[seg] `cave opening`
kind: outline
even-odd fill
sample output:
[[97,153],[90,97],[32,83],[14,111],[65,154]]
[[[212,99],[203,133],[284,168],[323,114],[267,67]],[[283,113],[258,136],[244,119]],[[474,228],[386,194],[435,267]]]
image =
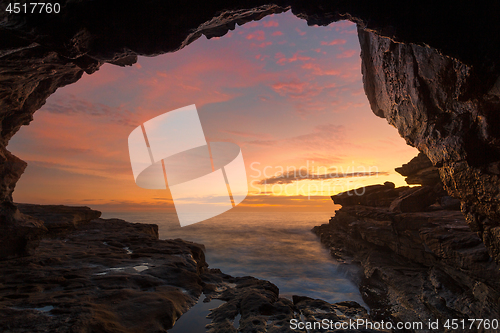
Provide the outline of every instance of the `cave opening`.
[[[333,211],[328,196],[363,186],[392,181],[398,186],[404,185],[404,179],[393,169],[416,156],[416,150],[408,146],[384,120],[373,116],[362,87],[358,40],[355,23],[340,21],[325,27],[309,26],[288,11],[244,24],[220,38],[207,39],[202,37],[179,51],[150,58],[140,57],[138,63],[129,69],[107,64],[93,75],[86,75],[75,84],[59,89],[34,116],[37,121],[22,129],[10,142],[10,149],[28,163],[28,167],[18,183],[14,195],[16,201],[44,204],[73,204],[84,203],[103,211],[143,209],[145,205],[154,210],[165,210],[165,203],[169,198],[164,192],[139,189],[130,181],[129,160],[126,137],[133,126],[164,112],[196,103],[207,141],[232,141],[243,147],[247,173],[256,205],[262,206],[266,198],[269,209],[284,202],[270,202],[272,192],[281,198],[285,195],[297,203],[301,196],[308,196],[307,204],[295,206],[299,210]],[[304,168],[310,179],[302,179],[300,186],[284,186],[296,180]],[[331,175],[332,179],[320,184],[314,176]]]
[[[415,4],[375,5],[369,11],[364,4],[320,6],[315,2],[293,4],[294,14],[312,23],[326,23],[348,16],[365,30],[359,30],[365,87],[371,105],[358,106],[341,103],[342,92],[353,98],[364,98],[360,80],[358,96],[350,85],[334,81],[351,69],[347,60],[357,58],[347,38],[327,36],[316,40],[320,45],[303,47],[301,37],[313,41],[311,29],[329,29],[300,26],[283,29],[285,13],[249,23],[249,18],[260,18],[284,8],[273,5],[245,9],[229,6],[226,11],[194,11],[181,4],[177,12],[152,2],[139,13],[143,19],[155,5],[169,14],[154,16],[154,24],[146,27],[126,19],[138,14],[124,9],[109,19],[120,29],[103,30],[103,20],[86,19],[81,30],[77,23],[53,40],[49,31],[74,21],[76,11],[36,30],[37,20],[26,20],[12,31],[1,31],[7,36],[3,79],[7,108],[2,120],[2,236],[1,259],[30,254],[41,243],[37,256],[46,256],[37,263],[40,272],[57,264],[51,243],[41,235],[48,224],[31,218],[29,205],[12,206],[12,193],[25,165],[4,148],[13,135],[58,87],[77,81],[83,70],[91,73],[105,62],[121,65],[131,64],[138,53],[151,55],[183,48],[172,54],[181,59],[158,69],[146,59],[121,74],[119,68],[105,65],[100,71],[56,92],[34,117],[38,120],[15,135],[9,148],[30,164],[14,193],[15,200],[44,203],[86,204],[104,211],[104,217],[118,217],[122,207],[123,219],[160,224],[160,236],[179,237],[207,244],[207,262],[234,275],[250,274],[292,287],[279,290],[288,299],[293,292],[334,301],[340,293],[343,299],[360,300],[357,288],[371,301],[371,319],[395,317],[397,322],[427,319],[498,317],[498,268],[492,258],[498,260],[498,131],[495,127],[498,107],[498,46],[485,31],[495,30],[491,8],[477,7],[482,24],[465,28],[462,19],[474,12],[459,6],[452,8],[465,16],[438,9],[429,17],[427,6],[414,8]],[[218,233],[219,256],[206,241],[177,233],[162,222],[168,214],[168,194],[137,189],[130,174],[124,139],[130,130],[150,117],[192,103],[198,104],[208,140],[233,141],[247,150],[249,176],[257,174],[254,185],[271,185],[271,193],[259,186],[246,203],[234,208],[240,219],[225,216],[184,230]],[[416,154],[395,133],[380,141],[370,134],[391,130],[384,120],[373,116],[369,108],[399,130],[399,135],[423,153],[400,169],[410,183],[423,185],[409,189],[396,188],[390,183],[370,188],[370,196],[354,199],[341,195],[334,198],[344,208],[325,225],[332,209],[329,193],[316,197],[310,192],[282,196],[274,191],[287,184],[313,184],[318,176],[297,180],[296,172],[319,176],[343,166],[340,182],[366,179],[365,185],[387,181],[393,168],[407,161]],[[122,242],[94,242],[95,249],[118,253],[119,262],[102,262],[92,253],[77,252],[78,265],[57,272],[66,279],[82,278],[75,271],[94,282],[115,270],[128,274],[153,272],[157,261],[139,255],[133,266],[125,267],[121,258],[138,254],[137,245],[113,229]],[[349,251],[368,274],[356,286],[345,283],[344,275],[359,276],[360,271],[347,272],[335,264],[317,271],[318,257],[342,257],[342,250]],[[193,272],[197,263],[203,263],[201,246],[176,244],[186,249],[184,260]],[[7,288],[2,291],[19,323],[25,323],[14,300],[26,298],[20,291],[12,292]],[[354,165],[383,166],[375,169],[382,177],[351,177]],[[39,289],[30,294],[31,309],[58,309],[39,297]],[[325,57],[346,60],[341,66],[328,67],[321,55],[331,46]],[[140,233],[151,243],[156,231],[142,223]],[[82,7],[84,18],[92,6],[85,2],[70,3],[68,9]],[[283,50],[272,49],[293,32],[298,40],[283,42]],[[221,54],[212,50],[230,39],[232,43]],[[238,36],[252,47],[238,48],[233,44]],[[309,230],[313,230],[330,252],[319,246]],[[201,35],[221,37],[209,42],[203,39],[190,43]],[[151,102],[147,107],[133,104],[134,98]],[[167,312],[168,319],[159,325],[166,327],[176,319]],[[267,244],[231,249],[232,244]],[[245,94],[239,89],[251,87],[258,93]],[[144,36],[152,32],[154,42],[144,42]],[[178,70],[174,88],[167,84]],[[115,219],[111,225],[132,229]],[[284,70],[281,74],[269,69],[268,64]],[[311,225],[304,224],[303,214],[309,214]],[[16,70],[23,74],[12,80],[10,73]],[[210,73],[208,60],[219,65]],[[220,38],[240,22],[247,23]],[[328,289],[333,277],[339,289]],[[147,78],[140,75],[147,70],[155,73]],[[236,257],[242,266],[231,269]],[[394,150],[398,143],[404,145],[397,155]],[[307,281],[294,291],[296,281]],[[288,225],[288,234],[276,227]],[[81,97],[95,95],[97,102]],[[391,163],[391,153],[401,160]],[[358,159],[364,152],[371,160]],[[220,225],[232,225],[232,229],[220,229]],[[192,14],[188,20],[178,12]],[[350,302],[348,311],[359,307]],[[248,74],[231,77],[230,72]],[[95,210],[88,219],[100,216]],[[294,304],[305,300],[292,297]],[[152,211],[138,211],[139,205]],[[275,242],[277,233],[284,241]],[[341,122],[342,115],[352,123]],[[342,28],[342,21],[331,25]],[[43,151],[48,144],[54,151]],[[160,38],[170,33],[173,39]],[[93,263],[82,269],[81,263]],[[174,91],[171,97],[164,90]]]
[[[328,220],[335,211],[330,195],[390,180],[398,185],[407,185],[394,168],[411,159],[415,153],[384,120],[373,115],[363,90],[356,24],[342,20],[325,27],[310,27],[288,12],[247,23],[221,37],[199,39],[179,51],[150,58],[141,57],[130,69],[107,64],[94,74],[86,75],[76,83],[58,90],[34,116],[34,122],[20,130],[11,141],[9,148],[29,164],[13,195],[16,202],[47,204],[86,205],[104,212],[103,217],[158,224],[161,238],[177,237],[205,244],[207,248],[207,258],[211,265],[233,275],[250,275],[271,280],[280,286],[283,295],[301,294],[333,301],[355,300],[364,304],[355,285],[345,275],[357,275],[355,267],[340,267],[318,243],[309,229]],[[196,103],[207,141],[231,141],[242,147],[250,188],[248,199],[229,212],[186,230],[179,228],[168,191],[140,189],[133,183],[127,147],[127,138],[131,130],[142,122],[163,113],[190,104]],[[262,262],[262,238],[267,244],[282,243],[267,249],[275,254]],[[235,224],[238,214],[247,214],[262,223],[253,223],[247,219]],[[302,267],[298,271],[284,270],[283,265]],[[283,234],[282,240],[275,241],[276,234]],[[256,237],[244,236],[260,230]],[[214,236],[214,230],[227,236]],[[302,245],[289,246],[290,240]],[[335,286],[330,282],[333,275],[336,281]]]

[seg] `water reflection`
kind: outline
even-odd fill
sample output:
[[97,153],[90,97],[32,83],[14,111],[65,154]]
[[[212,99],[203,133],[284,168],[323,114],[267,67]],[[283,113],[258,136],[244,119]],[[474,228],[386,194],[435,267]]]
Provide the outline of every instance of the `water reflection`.
[[307,296],[333,302],[352,300],[364,305],[358,289],[346,276],[345,267],[341,268],[330,256],[328,252],[319,242],[318,238],[310,231],[313,226],[327,223],[332,214],[324,213],[244,213],[228,212],[204,222],[181,228],[174,213],[140,213],[122,212],[102,214],[104,218],[121,218],[131,222],[154,223],[159,225],[160,239],[180,238],[206,245],[206,258],[211,267],[220,269],[225,273],[235,276],[243,276],[248,275],[271,281],[279,287],[281,296],[290,298],[294,294]]

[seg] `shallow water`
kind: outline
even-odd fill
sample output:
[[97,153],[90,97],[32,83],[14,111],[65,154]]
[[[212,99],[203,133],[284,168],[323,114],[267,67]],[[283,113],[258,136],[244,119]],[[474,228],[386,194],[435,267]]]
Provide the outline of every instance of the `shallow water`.
[[206,298],[202,295],[196,304],[186,313],[181,316],[176,322],[173,328],[168,330],[169,333],[205,333],[206,331],[205,326],[211,323],[211,320],[205,317],[210,313],[210,310],[216,308],[226,302],[216,299],[214,299],[206,303],[202,301]]
[[159,225],[159,233],[161,239],[179,238],[203,244],[206,248],[206,259],[211,268],[219,268],[225,273],[234,276],[252,276],[270,281],[279,287],[281,296],[289,298],[293,295],[300,295],[323,299],[331,303],[348,300],[356,301],[366,307],[357,288],[346,276],[345,268],[340,269],[339,264],[332,259],[326,249],[320,244],[319,239],[310,231],[314,226],[327,223],[332,213],[251,213],[229,212],[203,222],[181,228],[174,213],[109,212],[103,214],[102,218],[120,218],[131,222],[152,223]]

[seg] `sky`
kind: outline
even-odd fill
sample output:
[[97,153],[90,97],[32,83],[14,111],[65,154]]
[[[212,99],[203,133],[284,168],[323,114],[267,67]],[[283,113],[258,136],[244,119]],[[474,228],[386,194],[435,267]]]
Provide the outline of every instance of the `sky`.
[[29,164],[14,191],[14,202],[49,204],[84,205],[104,211],[151,210],[174,211],[170,191],[142,189],[135,184],[130,162],[127,139],[132,130],[153,117],[192,104],[196,105],[206,139],[210,142],[231,142],[240,146],[247,174],[249,194],[234,210],[247,211],[335,211],[330,195],[364,186],[392,181],[398,186],[405,186],[404,178],[393,170],[418,154],[417,150],[407,145],[394,128],[372,113],[362,87],[360,51],[355,24],[347,21],[336,22],[326,27],[308,27],[305,22],[286,12],[240,26],[221,37],[208,40],[203,37],[179,51],[154,57],[140,57],[134,66],[123,68],[108,64],[92,75],[85,74],[77,83],[58,89],[34,115],[34,121],[20,130],[10,141],[8,149]]

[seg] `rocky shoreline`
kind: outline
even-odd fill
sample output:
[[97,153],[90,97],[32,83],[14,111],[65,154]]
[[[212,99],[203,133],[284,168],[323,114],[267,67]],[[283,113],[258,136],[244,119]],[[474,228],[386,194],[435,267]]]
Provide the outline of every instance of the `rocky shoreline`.
[[[480,237],[470,229],[463,215],[459,210],[459,202],[444,193],[437,171],[424,154],[420,154],[410,162],[395,170],[406,176],[408,184],[419,184],[420,186],[395,188],[394,183],[366,187],[361,197],[347,192],[332,196],[333,201],[343,206],[328,223],[313,229],[334,258],[362,266],[363,274],[359,281],[360,290],[365,301],[371,308],[373,317],[379,320],[383,319],[395,322],[425,322],[438,320],[443,325],[447,319],[498,319],[500,312],[500,268],[491,257]],[[441,326],[439,331],[447,331]]]
[[[132,223],[117,219],[100,219],[101,213],[86,207],[48,206],[25,204],[17,205],[24,218],[43,226],[45,232],[36,249],[23,257],[3,260],[0,270],[0,328],[6,332],[167,332],[183,314],[196,304],[202,295],[206,301],[217,299],[225,302],[209,312],[210,323],[206,328],[208,332],[341,332],[343,328],[293,329],[291,323],[322,322],[340,323],[360,319],[376,322],[426,322],[438,320],[443,325],[447,319],[498,318],[500,311],[500,273],[498,264],[491,257],[480,237],[469,228],[456,200],[446,195],[435,169],[425,155],[421,154],[409,163],[395,170],[406,176],[408,184],[421,184],[415,187],[396,187],[391,183],[366,187],[362,196],[347,191],[331,198],[342,207],[328,223],[313,229],[334,258],[348,265],[358,265],[362,268],[360,276],[351,276],[358,284],[364,300],[370,307],[370,313],[356,302],[331,303],[302,296],[293,296],[292,300],[280,296],[278,287],[270,282],[250,277],[233,277],[208,267],[204,254],[204,246],[179,239],[159,240],[157,225]],[[348,332],[372,332],[365,329]],[[448,331],[441,325],[438,331]]]
[[216,269],[209,269],[205,259],[203,245],[180,240],[159,240],[157,225],[132,223],[117,219],[100,219],[100,212],[84,207],[49,206],[18,204],[19,210],[45,226],[46,233],[33,253],[24,257],[4,260],[0,266],[0,328],[1,332],[121,332],[167,332],[181,315],[190,309],[204,293],[205,301],[218,299],[226,302],[210,312],[211,323],[207,328],[207,332],[307,332],[303,329],[290,329],[290,321],[319,321],[326,319],[341,322],[351,319],[371,319],[366,310],[355,302],[342,302],[334,304],[295,295],[292,300],[280,297],[278,287],[270,282],[250,277],[231,277]]

